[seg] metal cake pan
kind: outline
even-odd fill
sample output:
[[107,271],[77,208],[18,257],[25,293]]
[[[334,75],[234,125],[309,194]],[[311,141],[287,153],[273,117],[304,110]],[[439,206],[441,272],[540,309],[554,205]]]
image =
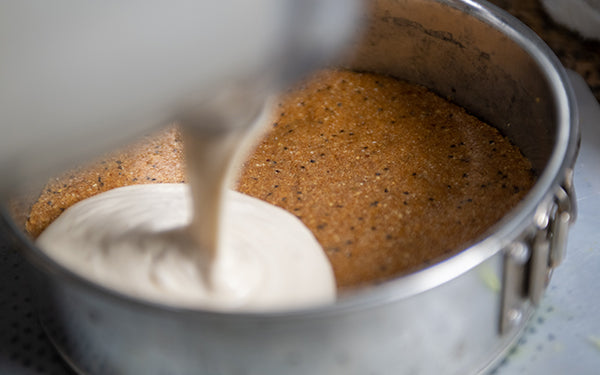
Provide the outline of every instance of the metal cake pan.
[[371,11],[365,21],[367,33],[354,43],[353,52],[343,65],[356,69],[384,73],[424,85],[464,107],[508,136],[531,160],[540,177],[523,201],[482,237],[455,256],[420,271],[339,298],[335,304],[315,308],[274,313],[222,313],[173,308],[130,298],[92,283],[61,267],[37,248],[22,230],[28,205],[4,204],[4,218],[31,266],[31,280],[43,327],[64,358],[81,374],[400,374],[479,374],[490,368],[514,343],[541,298],[553,270],[563,258],[567,231],[575,216],[572,176],[578,141],[577,109],[566,73],[554,55],[533,32],[511,16],[484,1],[381,0],[368,2]]

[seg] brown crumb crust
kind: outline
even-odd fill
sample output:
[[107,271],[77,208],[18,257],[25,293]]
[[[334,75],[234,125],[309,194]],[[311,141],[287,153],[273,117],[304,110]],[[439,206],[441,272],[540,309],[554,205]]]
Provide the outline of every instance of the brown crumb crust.
[[479,236],[521,200],[534,181],[531,165],[516,148],[494,128],[469,115],[461,108],[418,86],[380,75],[347,71],[327,71],[320,74],[288,94],[279,104],[268,134],[244,165],[238,187],[240,191],[284,208],[299,217],[315,235],[331,261],[339,288],[347,288],[384,280],[422,267],[458,251]]
[[181,135],[176,126],[172,125],[157,133],[147,136],[130,147],[106,155],[95,161],[51,179],[44,188],[38,200],[33,205],[25,226],[26,231],[35,238],[66,209],[77,202],[113,188],[136,184],[161,183],[175,183],[184,182],[185,178],[184,172],[183,147]]
[[[243,165],[236,189],[283,208],[300,218],[315,235],[332,263],[338,287],[343,289],[378,282],[421,268],[457,252],[482,234],[519,202],[533,184],[534,178],[529,161],[494,128],[467,114],[464,110],[421,87],[381,75],[340,70],[323,71],[286,94],[278,105],[268,131]],[[172,126],[159,133],[148,137],[126,150],[113,153],[92,164],[66,173],[50,181],[33,207],[26,224],[29,233],[36,236],[64,210],[78,201],[109,189],[132,184],[185,182],[182,138],[176,127]]]

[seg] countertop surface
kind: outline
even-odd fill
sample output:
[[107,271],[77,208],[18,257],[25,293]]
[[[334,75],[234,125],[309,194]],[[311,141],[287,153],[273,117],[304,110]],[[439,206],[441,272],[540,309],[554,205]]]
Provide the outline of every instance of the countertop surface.
[[[582,39],[578,34],[558,25],[545,14],[538,0],[491,0],[494,4],[514,15],[531,28],[550,46],[565,67],[574,71],[579,75],[571,75],[576,90],[581,111],[582,146],[575,172],[575,187],[578,195],[579,217],[570,232],[567,259],[556,271],[540,307],[528,325],[524,335],[510,353],[491,374],[499,375],[520,374],[597,374],[600,368],[600,289],[596,281],[600,268],[600,107],[600,42]],[[23,269],[22,259],[3,239],[0,232],[0,374],[28,375],[37,374],[67,375],[74,374],[65,365],[47,340],[37,322],[22,273]]]

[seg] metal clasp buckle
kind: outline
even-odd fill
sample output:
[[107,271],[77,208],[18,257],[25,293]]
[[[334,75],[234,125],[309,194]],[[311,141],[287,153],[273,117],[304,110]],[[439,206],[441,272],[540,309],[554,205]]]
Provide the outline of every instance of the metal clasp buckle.
[[563,185],[558,187],[546,203],[542,204],[536,215],[533,231],[523,239],[512,244],[505,249],[503,272],[503,279],[500,326],[500,334],[507,332],[512,328],[519,325],[523,316],[523,311],[528,301],[535,306],[539,305],[549,281],[553,269],[559,265],[565,257],[569,225],[574,222],[576,215],[576,208],[574,191],[572,183],[573,172],[569,169]]

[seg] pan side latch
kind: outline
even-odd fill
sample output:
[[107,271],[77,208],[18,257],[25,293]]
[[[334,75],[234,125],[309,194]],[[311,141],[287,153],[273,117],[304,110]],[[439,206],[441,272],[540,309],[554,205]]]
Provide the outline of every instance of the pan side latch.
[[568,172],[564,185],[560,186],[539,206],[535,216],[533,225],[524,232],[522,238],[514,242],[504,249],[503,279],[502,284],[501,311],[499,329],[501,334],[508,332],[513,328],[519,326],[524,317],[525,310],[529,305],[538,306],[551,277],[552,272],[563,260],[566,253],[567,237],[570,224],[574,222],[576,217],[575,197],[572,182],[572,171]]

